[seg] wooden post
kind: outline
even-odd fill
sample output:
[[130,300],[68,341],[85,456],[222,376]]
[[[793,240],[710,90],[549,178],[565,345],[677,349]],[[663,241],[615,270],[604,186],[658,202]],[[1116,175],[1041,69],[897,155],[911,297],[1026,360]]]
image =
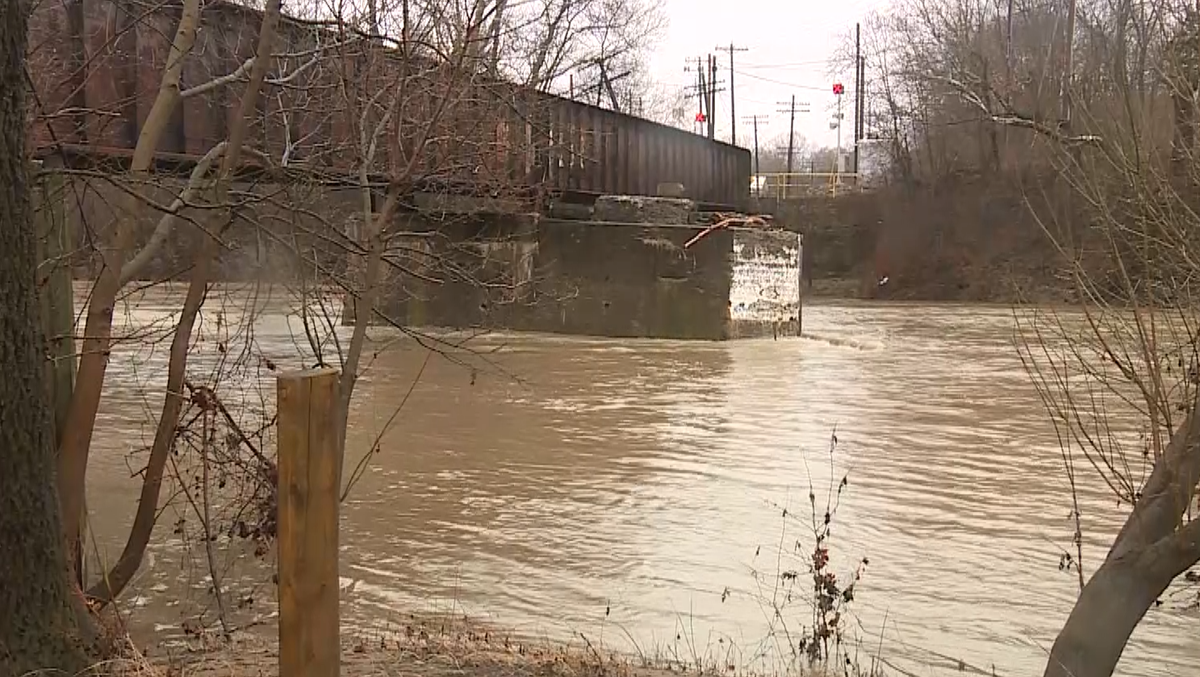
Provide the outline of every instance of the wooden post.
[[338,432],[339,372],[331,368],[283,374],[277,377],[278,413],[278,562],[280,618],[280,677],[338,677],[340,666],[338,549],[339,495],[342,459]]

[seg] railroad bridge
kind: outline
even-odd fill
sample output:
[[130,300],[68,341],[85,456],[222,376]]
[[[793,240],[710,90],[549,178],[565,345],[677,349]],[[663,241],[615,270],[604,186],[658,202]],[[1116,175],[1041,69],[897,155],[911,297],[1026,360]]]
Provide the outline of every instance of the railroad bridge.
[[[284,17],[279,25],[275,62],[257,104],[247,143],[272,163],[331,182],[357,180],[364,130],[385,119],[389,87],[404,90],[380,137],[371,176],[393,176],[403,166],[407,183],[472,194],[589,200],[603,194],[655,195],[660,184],[681,183],[690,199],[722,208],[743,208],[748,198],[751,162],[746,150],[665,125],[506,82],[471,64],[452,69],[437,59],[363,37],[335,24]],[[38,156],[59,155],[74,163],[119,165],[130,157],[154,101],[183,6],[175,0],[148,7],[122,0],[67,0],[62,3],[38,3],[30,24],[30,69],[36,95],[31,127],[32,144]],[[241,5],[218,0],[203,3],[195,46],[184,59],[180,101],[168,123],[155,156],[160,167],[190,166],[226,136],[257,41],[262,13]]]
[[[233,211],[259,227],[230,230],[213,274],[220,280],[288,281],[317,268],[334,280],[360,264],[364,178],[374,206],[383,192],[400,190],[404,207],[383,254],[391,264],[382,277],[387,317],[410,326],[490,327],[604,335],[718,339],[799,331],[800,236],[762,229],[709,228],[715,214],[749,208],[750,152],[662,124],[507,82],[463,54],[458,61],[356,33],[334,24],[283,17],[266,83],[256,104],[235,188],[248,196]],[[120,193],[132,188],[168,205],[201,159],[228,136],[255,50],[262,15],[251,8],[219,0],[203,3],[194,47],[183,57],[179,97],[155,151],[155,186],[141,187],[127,169],[160,88],[162,75],[183,10],[179,0],[167,0],[148,9],[129,0],[69,0],[38,4],[31,19],[30,68],[35,96],[29,133],[36,156],[79,170],[67,174],[75,192],[66,205],[87,231],[147,215],[122,212]],[[189,269],[200,230],[176,227],[143,274],[145,279],[170,279]],[[682,184],[686,200],[655,200],[663,184]],[[94,275],[97,257],[82,256],[76,275]],[[140,242],[156,231],[150,222],[138,225]]]

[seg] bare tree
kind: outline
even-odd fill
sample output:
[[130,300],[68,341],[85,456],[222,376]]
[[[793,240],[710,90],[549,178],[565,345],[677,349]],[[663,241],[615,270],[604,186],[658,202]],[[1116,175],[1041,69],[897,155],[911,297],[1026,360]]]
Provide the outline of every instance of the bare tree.
[[[192,186],[192,181],[202,178],[212,157],[221,156],[220,169],[212,193],[212,204],[219,207],[211,220],[193,264],[187,293],[171,344],[166,393],[153,444],[144,474],[138,508],[126,547],[112,569],[88,592],[89,596],[102,602],[111,601],[127,584],[139,568],[156,521],[163,476],[174,439],[185,396],[184,385],[193,329],[212,277],[212,267],[220,246],[218,237],[232,221],[228,200],[234,172],[239,165],[251,116],[268,70],[281,8],[281,0],[268,0],[259,29],[258,45],[239,107],[227,140],[215,145],[197,165],[185,194]],[[149,245],[133,259],[135,263],[145,258],[154,246],[166,238],[152,236]],[[167,214],[159,224],[158,230],[168,230],[174,219],[174,214]],[[137,271],[124,270],[120,282],[127,282]],[[177,80],[172,86],[179,89]]]
[[[283,17],[277,1],[259,11],[233,5],[184,4],[175,17],[165,4],[129,21],[129,30],[171,25],[173,40],[162,43],[160,85],[149,116],[141,122],[128,167],[114,167],[110,158],[55,170],[73,182],[77,215],[83,222],[82,253],[93,259],[97,280],[90,294],[79,374],[60,460],[69,543],[79,547],[88,456],[109,360],[132,342],[171,340],[162,402],[152,404],[153,441],[133,467],[143,486],[125,550],[86,591],[101,607],[118,597],[140,568],[165,504],[181,511],[176,533],[186,533],[185,513],[199,524],[219,622],[231,630],[214,539],[223,532],[264,542],[273,538],[274,483],[269,406],[248,413],[223,404],[257,363],[271,363],[253,347],[254,312],[239,312],[242,329],[233,332],[225,323],[227,299],[217,304],[219,358],[204,354],[196,329],[216,283],[230,273],[229,258],[247,243],[274,253],[276,279],[287,282],[301,310],[305,333],[297,357],[340,366],[342,441],[357,380],[370,363],[368,326],[389,324],[460,362],[470,352],[408,328],[408,318],[387,315],[392,290],[467,283],[498,304],[528,301],[530,279],[516,280],[492,256],[505,243],[461,242],[444,230],[469,217],[445,208],[464,187],[495,201],[525,195],[551,163],[568,172],[592,162],[600,130],[567,129],[546,107],[564,103],[497,78],[494,55],[506,3],[474,2],[460,14],[438,13],[414,0],[334,12],[313,7],[305,17]],[[125,131],[105,124],[126,114],[124,101],[88,93],[93,105],[80,113],[69,106],[81,97],[62,91],[33,103],[37,132],[56,154],[90,137],[118,141]],[[114,331],[114,310],[129,291],[183,274],[189,282],[166,331],[135,328],[130,336]],[[37,94],[56,93],[57,80],[75,82],[73,61],[56,61],[61,51],[33,50],[43,67]],[[183,178],[163,169],[162,146],[193,151],[193,162]],[[52,44],[59,8],[48,6],[34,18],[41,45]],[[87,62],[87,69],[122,66],[121,30],[106,35],[109,62]],[[355,326],[343,343],[338,330],[346,318]],[[213,114],[233,102],[234,115]]]
[[[1033,324],[1026,359],[1063,440],[1065,463],[1075,483],[1076,466],[1093,470],[1131,511],[1107,554],[1086,580],[1080,563],[1081,593],[1052,650],[1045,675],[1110,675],[1134,629],[1178,577],[1200,562],[1200,523],[1192,510],[1200,475],[1200,413],[1197,384],[1200,333],[1194,316],[1200,169],[1195,136],[1197,96],[1200,84],[1194,65],[1200,53],[1200,22],[1190,9],[1167,25],[1161,64],[1153,78],[1175,100],[1174,133],[1166,139],[1150,137],[1144,114],[1131,112],[1120,125],[1106,120],[1107,107],[1077,106],[1080,122],[1098,137],[1092,150],[1062,147],[1058,159],[1082,205],[1073,223],[1049,222],[1047,231],[1061,251],[1071,254],[1068,268],[1082,301],[1083,324],[1058,318]],[[1139,82],[1126,80],[1127,110],[1137,111]],[[1119,72],[1127,67],[1120,58],[1113,63]]]
[[521,3],[510,3],[503,29],[496,32],[501,73],[540,90],[567,93],[570,77],[574,79],[576,96],[609,108],[615,98],[619,108],[628,109],[623,93],[634,84],[633,80],[645,75],[650,47],[665,27],[665,17],[660,0],[531,0]]
[[1082,546],[1078,506],[1071,564],[1079,579],[1080,595],[1052,647],[1045,673],[1049,677],[1102,677],[1112,674],[1133,631],[1175,579],[1200,561],[1200,521],[1192,518],[1200,472],[1200,427],[1195,292],[1200,174],[1196,144],[1200,23],[1192,3],[1071,2],[1075,25],[1068,25],[1061,7],[1039,3],[915,0],[903,10],[867,23],[881,48],[868,56],[875,130],[892,141],[893,170],[906,181],[945,182],[965,174],[986,175],[1023,194],[1075,292],[1080,316],[1031,308],[1023,320],[1023,356],[1058,431],[1070,483],[1104,481],[1130,513],[1105,556],[1089,573]]
[[0,195],[0,219],[6,225],[0,235],[0,293],[4,293],[5,309],[0,316],[0,335],[4,342],[4,361],[8,372],[0,391],[0,495],[5,503],[0,511],[0,532],[9,544],[0,561],[0,669],[7,674],[24,674],[37,671],[59,670],[72,673],[84,667],[84,656],[78,645],[78,628],[73,610],[63,543],[59,537],[59,516],[53,481],[53,433],[38,345],[35,241],[25,149],[25,56],[27,37],[25,13],[19,2],[7,0],[0,6],[0,85],[0,180],[5,187]]

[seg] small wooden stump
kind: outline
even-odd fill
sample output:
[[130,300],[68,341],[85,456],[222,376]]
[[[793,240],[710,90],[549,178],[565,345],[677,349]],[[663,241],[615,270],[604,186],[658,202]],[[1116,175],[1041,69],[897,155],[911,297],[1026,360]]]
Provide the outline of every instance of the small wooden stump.
[[280,677],[338,677],[340,668],[338,538],[339,493],[342,461],[336,415],[339,398],[339,375],[336,369],[323,369],[282,374],[277,377],[278,416],[278,538]]

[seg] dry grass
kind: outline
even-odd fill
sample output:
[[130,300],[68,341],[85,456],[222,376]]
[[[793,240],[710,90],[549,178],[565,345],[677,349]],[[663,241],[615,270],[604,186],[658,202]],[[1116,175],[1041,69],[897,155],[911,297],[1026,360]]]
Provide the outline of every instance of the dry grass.
[[[655,665],[646,660],[600,649],[583,640],[577,645],[514,638],[503,631],[464,617],[411,615],[398,629],[343,640],[341,674],[345,677],[460,677],[464,675],[483,677],[660,677],[680,674],[682,670],[669,665]],[[274,677],[278,675],[278,646],[273,642],[254,636],[241,636],[221,645],[200,643],[172,655],[150,660],[139,654],[97,665],[92,675],[110,677]]]
[[[715,664],[698,667],[667,658],[625,654],[598,647],[580,635],[572,644],[515,637],[500,629],[462,616],[420,616],[413,614],[395,630],[343,640],[340,674],[344,677],[613,677],[717,677],[769,677],[728,666],[719,669]],[[278,677],[278,644],[258,636],[238,636],[232,642],[215,643],[201,640],[184,650],[150,659],[137,652],[132,643],[127,643],[127,656],[97,664],[82,677]],[[837,669],[820,665],[771,673],[791,677],[824,677],[847,674],[861,677],[869,673],[852,668]]]
[[[412,614],[393,630],[344,639],[341,654],[341,677],[683,677],[881,677],[882,672],[860,669],[856,666],[792,665],[769,671],[750,670],[707,659],[691,663],[667,657],[670,652],[632,655],[599,647],[581,635],[569,643],[515,637],[501,629],[461,616]],[[120,655],[98,662],[75,677],[278,677],[278,644],[261,636],[237,634],[232,641],[218,641],[204,635],[187,646],[152,658],[144,655],[128,637],[113,638],[109,648]]]

